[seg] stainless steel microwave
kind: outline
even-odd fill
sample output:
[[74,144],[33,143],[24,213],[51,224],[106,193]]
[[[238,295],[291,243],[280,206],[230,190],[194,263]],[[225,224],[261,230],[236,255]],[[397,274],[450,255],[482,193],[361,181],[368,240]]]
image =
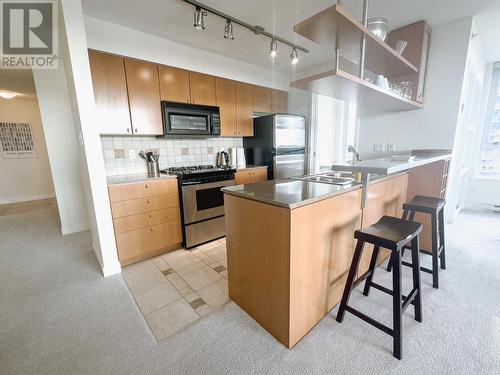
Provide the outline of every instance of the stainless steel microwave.
[[220,118],[219,107],[161,101],[164,132],[165,136],[173,135],[194,136],[220,136]]

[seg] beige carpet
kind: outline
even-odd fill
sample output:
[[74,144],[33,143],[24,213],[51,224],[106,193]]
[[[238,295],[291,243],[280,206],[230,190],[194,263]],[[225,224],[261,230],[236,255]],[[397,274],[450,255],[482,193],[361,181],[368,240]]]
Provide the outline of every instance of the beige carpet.
[[[411,307],[405,312],[404,320],[403,361],[392,358],[390,337],[349,314],[341,325],[335,321],[335,310],[325,318],[292,350],[287,350],[232,302],[204,319],[160,343],[156,342],[141,316],[121,276],[102,278],[90,246],[90,235],[85,233],[61,237],[49,216],[49,209],[0,217],[0,374],[205,374],[294,373],[307,374],[342,373],[475,374],[500,374],[500,216],[466,212],[448,229],[447,270],[441,273],[440,290],[431,288],[430,275],[424,274],[424,322],[420,324],[413,319]],[[390,297],[375,290],[365,299],[357,289],[352,302],[368,314],[390,323]],[[379,282],[389,286],[389,274],[380,269],[374,278]],[[404,280],[409,288],[410,274],[406,271]]]

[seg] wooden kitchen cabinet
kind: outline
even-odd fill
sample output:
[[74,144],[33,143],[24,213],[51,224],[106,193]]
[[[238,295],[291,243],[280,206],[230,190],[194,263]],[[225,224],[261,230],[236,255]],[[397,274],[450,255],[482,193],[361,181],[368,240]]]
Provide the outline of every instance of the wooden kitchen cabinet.
[[253,86],[253,111],[255,112],[272,113],[272,90],[268,88],[259,86]]
[[245,184],[249,184],[259,182],[266,181],[268,176],[267,168],[263,168],[259,167],[260,168],[249,168],[241,170],[236,172],[235,177],[235,184],[238,185]]
[[123,58],[95,51],[89,51],[89,59],[91,71],[95,102],[99,116],[100,133],[105,134],[132,134],[125,70]]
[[[402,218],[402,205],[406,200],[408,181],[408,175],[407,173],[395,177],[391,177],[374,182],[368,186],[366,207],[363,209],[362,224],[362,228],[367,227],[377,222],[384,215]],[[358,270],[358,277],[363,275],[368,270],[373,248],[371,244],[365,244],[363,253]],[[377,264],[379,264],[390,255],[390,251],[381,248],[379,255]]]
[[177,179],[165,179],[138,183],[110,185],[108,189],[110,200],[118,254],[121,265],[130,264],[180,247],[182,240],[180,209]]
[[235,81],[217,77],[216,80],[216,91],[217,105],[220,109],[221,132],[221,136],[237,136],[236,103],[236,87]]
[[189,74],[191,94],[191,103],[203,105],[216,106],[217,101],[216,98],[216,82],[215,77],[205,74],[191,71]]
[[288,111],[288,93],[284,91],[278,90],[272,90],[271,100],[272,104],[272,113],[287,113]]
[[159,66],[158,69],[159,73],[160,93],[161,100],[165,101],[176,102],[191,103],[190,80],[189,71],[182,69],[166,66]]
[[253,90],[252,85],[240,82],[236,82],[236,106],[237,128],[237,136],[253,136]]
[[129,59],[125,59],[125,68],[128,91],[131,120],[132,120],[133,134],[144,135],[162,135],[163,133],[159,87],[158,70],[155,64]]

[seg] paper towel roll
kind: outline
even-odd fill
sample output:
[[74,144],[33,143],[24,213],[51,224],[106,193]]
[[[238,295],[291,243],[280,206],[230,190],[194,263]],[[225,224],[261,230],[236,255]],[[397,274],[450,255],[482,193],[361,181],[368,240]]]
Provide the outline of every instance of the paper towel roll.
[[234,148],[231,148],[229,153],[230,157],[230,165],[235,166],[237,166],[237,148],[233,147]]
[[237,148],[237,166],[241,168],[245,168],[246,166],[246,160],[245,155],[244,148]]

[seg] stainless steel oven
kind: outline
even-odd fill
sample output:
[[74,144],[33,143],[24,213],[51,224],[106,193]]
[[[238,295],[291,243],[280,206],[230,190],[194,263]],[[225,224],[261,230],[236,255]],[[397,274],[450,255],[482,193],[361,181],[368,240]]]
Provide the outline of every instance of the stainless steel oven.
[[232,180],[219,181],[215,182],[189,185],[182,186],[182,193],[184,225],[184,239],[186,248],[190,248],[202,243],[225,236],[224,203],[224,198],[221,188],[234,185],[236,181]]
[[235,184],[235,176],[236,170],[232,167],[216,167],[212,165],[199,165],[201,166],[173,167],[163,171],[161,173],[176,174],[178,178],[180,198],[181,198],[181,213],[183,237],[184,246],[189,249],[199,245],[225,236],[224,199],[222,188],[227,186],[231,186]]
[[224,215],[224,197],[221,188],[228,186],[236,185],[234,180],[227,180],[208,183],[196,184],[186,186],[182,186],[183,208],[185,224],[190,224],[196,222],[205,220]]

